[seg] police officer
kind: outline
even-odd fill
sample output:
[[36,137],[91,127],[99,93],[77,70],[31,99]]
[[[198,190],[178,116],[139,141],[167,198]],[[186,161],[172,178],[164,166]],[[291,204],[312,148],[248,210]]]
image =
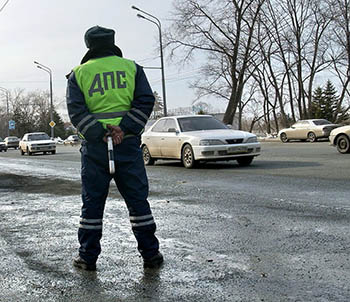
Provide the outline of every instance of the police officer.
[[[85,41],[88,51],[83,58],[80,65],[74,68],[68,76],[67,97],[68,112],[72,123],[84,139],[81,149],[82,208],[78,234],[80,246],[79,255],[73,262],[73,266],[86,270],[96,270],[96,262],[101,251],[100,240],[102,236],[103,213],[111,179],[113,178],[127,205],[132,229],[137,241],[139,251],[143,259],[144,267],[159,267],[163,261],[163,257],[159,250],[159,243],[155,235],[156,227],[148,201],[148,181],[140,147],[140,135],[152,111],[155,100],[152,91],[142,68],[131,60],[123,58],[121,50],[114,43],[114,30],[95,26],[85,32]],[[109,173],[109,166],[106,139],[108,135],[112,137],[114,144],[114,157],[116,169],[114,176]]]

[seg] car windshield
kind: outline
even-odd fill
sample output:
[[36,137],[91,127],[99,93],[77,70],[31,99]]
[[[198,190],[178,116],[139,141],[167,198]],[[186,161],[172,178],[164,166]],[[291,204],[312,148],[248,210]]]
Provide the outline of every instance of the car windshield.
[[0,142],[3,142],[3,140],[0,136]]
[[228,127],[221,122],[212,117],[186,117],[182,118],[178,118],[179,125],[182,132],[196,131],[207,130],[228,129]]
[[328,121],[323,119],[319,119],[321,120],[315,120],[312,122],[316,125],[327,125],[332,123]]
[[28,136],[28,140],[30,141],[43,140],[48,140],[51,138],[45,133],[39,133],[37,134],[32,134]]
[[16,137],[8,137],[8,141],[16,141],[19,139]]

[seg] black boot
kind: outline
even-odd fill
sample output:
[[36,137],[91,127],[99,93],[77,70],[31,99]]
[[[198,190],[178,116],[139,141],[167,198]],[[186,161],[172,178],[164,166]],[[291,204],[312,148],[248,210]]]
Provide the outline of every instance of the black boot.
[[73,266],[87,271],[96,271],[96,263],[89,263],[87,262],[79,256],[77,258],[73,260]]
[[152,257],[148,259],[144,259],[144,268],[158,268],[162,265],[163,261],[164,261],[163,256],[159,251],[157,254]]

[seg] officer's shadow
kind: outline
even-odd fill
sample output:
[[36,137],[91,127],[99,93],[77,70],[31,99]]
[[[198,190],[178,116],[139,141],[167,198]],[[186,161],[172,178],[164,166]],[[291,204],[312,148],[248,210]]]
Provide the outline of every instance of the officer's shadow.
[[77,271],[76,280],[79,286],[78,287],[80,290],[80,297],[86,297],[88,302],[92,298],[94,298],[96,302],[97,301],[101,301],[101,298],[104,294],[104,290],[103,285],[99,279],[96,271],[85,271],[77,269],[74,269]]
[[159,269],[144,269],[143,275],[141,279],[140,280],[139,286],[141,287],[142,291],[142,295],[143,297],[147,297],[151,301],[160,301],[160,295],[161,277],[160,279],[161,268]]
[[[161,280],[160,276],[161,268],[159,269],[144,269],[142,277],[140,277],[139,282],[135,283],[134,290],[130,292],[130,301],[138,301],[147,298],[147,301],[155,302],[160,301],[160,292]],[[79,274],[78,275],[79,288],[81,289],[80,297],[85,297],[87,301],[110,301],[111,293],[105,290],[106,286],[103,281],[100,280],[97,272],[90,272],[78,270]],[[119,293],[114,293],[114,295],[119,296]]]

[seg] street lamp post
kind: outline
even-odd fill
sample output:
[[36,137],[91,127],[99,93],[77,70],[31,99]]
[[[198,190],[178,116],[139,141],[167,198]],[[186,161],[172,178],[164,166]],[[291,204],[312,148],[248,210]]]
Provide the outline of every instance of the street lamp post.
[[148,18],[140,14],[137,14],[137,17],[147,20],[151,22],[157,26],[159,31],[160,51],[161,68],[162,78],[162,86],[163,100],[164,112],[164,116],[167,116],[166,94],[165,87],[165,80],[164,67],[163,54],[162,37],[161,24],[160,20],[156,17],[134,6],[131,8],[141,12],[154,19],[154,20]]
[[34,61],[34,65],[35,63],[37,67],[38,68],[48,73],[49,74],[50,84],[50,120],[51,134],[51,138],[54,139],[54,130],[53,111],[53,102],[52,83],[52,72],[50,68],[36,61]]
[[6,93],[6,105],[7,127],[7,138],[9,135],[9,127],[10,129],[9,124],[9,90],[6,89],[2,87],[0,87],[0,90]]

